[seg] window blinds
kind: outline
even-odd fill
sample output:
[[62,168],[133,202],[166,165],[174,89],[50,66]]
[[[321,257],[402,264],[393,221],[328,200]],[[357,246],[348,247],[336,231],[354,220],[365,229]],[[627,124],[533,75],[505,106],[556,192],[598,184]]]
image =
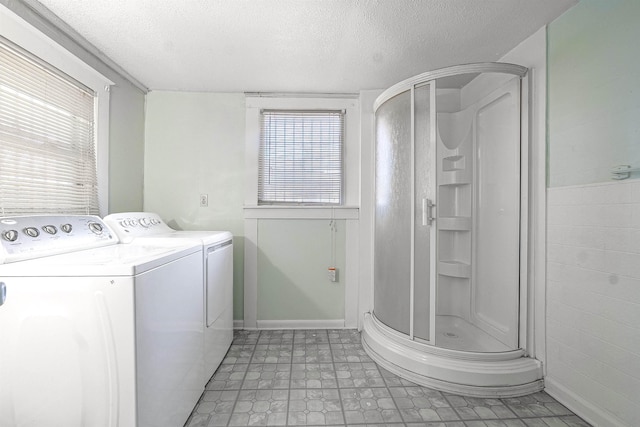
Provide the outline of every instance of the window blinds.
[[94,107],[96,94],[88,88],[7,41],[0,39],[0,215],[42,213],[99,214],[97,185]]
[[311,204],[338,205],[342,204],[343,167],[344,111],[262,110],[261,115],[261,126],[259,163],[258,204]]

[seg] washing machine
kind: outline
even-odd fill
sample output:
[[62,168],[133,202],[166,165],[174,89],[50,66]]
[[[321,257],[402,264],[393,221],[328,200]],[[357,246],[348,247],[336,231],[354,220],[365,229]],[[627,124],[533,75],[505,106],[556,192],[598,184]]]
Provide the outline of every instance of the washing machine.
[[158,214],[147,212],[127,212],[108,215],[104,219],[123,242],[140,242],[149,239],[167,238],[174,239],[192,239],[202,246],[203,266],[204,317],[205,375],[205,383],[210,379],[222,361],[233,340],[233,235],[227,231],[179,231],[168,226]]
[[100,218],[91,216],[0,217],[0,425],[32,427],[174,427],[183,425],[203,391],[201,380],[204,371],[201,276],[202,266],[201,245],[159,239],[138,244],[120,244],[116,236]]

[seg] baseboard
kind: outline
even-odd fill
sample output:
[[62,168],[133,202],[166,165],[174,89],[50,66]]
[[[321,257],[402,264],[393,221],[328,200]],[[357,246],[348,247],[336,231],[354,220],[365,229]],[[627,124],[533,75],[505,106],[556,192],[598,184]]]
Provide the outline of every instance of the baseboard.
[[615,418],[609,413],[587,401],[556,381],[552,378],[547,376],[544,380],[545,382],[545,392],[546,392],[577,415],[596,427],[600,426],[615,427],[632,427],[621,422],[619,419]]
[[235,320],[234,318],[233,323],[233,328],[239,330],[244,329],[244,321],[242,320]]
[[345,329],[345,323],[344,319],[340,319],[336,320],[257,320],[257,329],[263,330],[272,329]]

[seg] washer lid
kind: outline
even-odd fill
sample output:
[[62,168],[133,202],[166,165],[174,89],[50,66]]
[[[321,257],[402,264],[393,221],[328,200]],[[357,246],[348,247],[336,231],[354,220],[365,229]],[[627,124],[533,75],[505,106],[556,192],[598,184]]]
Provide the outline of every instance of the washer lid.
[[201,253],[201,246],[194,242],[188,243],[181,241],[178,245],[169,243],[166,239],[158,239],[158,242],[150,242],[112,245],[99,248],[75,252],[0,265],[0,276],[11,277],[74,277],[83,276],[87,277],[104,276],[133,276],[161,266],[193,253]]
[[130,242],[135,239],[164,237],[175,238],[186,238],[199,240],[205,246],[220,243],[232,239],[232,234],[227,231],[202,231],[198,230],[190,231],[175,230],[165,223],[159,215],[151,212],[125,212],[112,214],[105,217],[104,221],[114,230],[121,242]]
[[169,233],[175,231],[166,224],[158,214],[150,212],[122,212],[108,215],[104,217],[104,221],[113,229],[121,242],[130,242],[132,239],[140,237],[152,237],[156,235]]

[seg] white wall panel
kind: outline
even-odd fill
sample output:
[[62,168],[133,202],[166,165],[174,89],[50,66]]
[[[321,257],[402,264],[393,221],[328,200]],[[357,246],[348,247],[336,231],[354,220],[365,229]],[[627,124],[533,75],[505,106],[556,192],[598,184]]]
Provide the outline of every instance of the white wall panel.
[[552,188],[548,190],[548,202],[547,339],[547,387],[549,392],[589,421],[597,425],[640,426],[640,411],[637,400],[640,393],[640,275],[640,214],[640,181],[631,181],[581,186]]

